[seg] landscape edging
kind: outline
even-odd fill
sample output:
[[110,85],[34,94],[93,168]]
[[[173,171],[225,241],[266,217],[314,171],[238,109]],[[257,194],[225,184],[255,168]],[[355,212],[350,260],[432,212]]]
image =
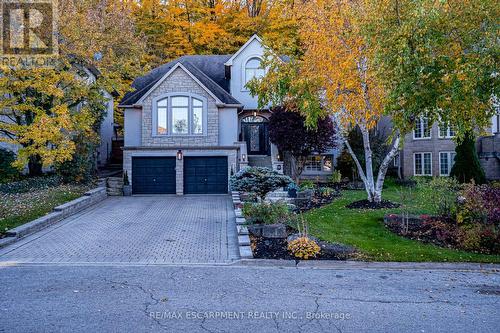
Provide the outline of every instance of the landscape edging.
[[106,187],[99,187],[86,192],[85,192],[83,196],[58,206],[53,209],[53,211],[46,215],[19,226],[8,231],[5,238],[0,239],[0,249],[38,231],[46,228],[61,221],[65,218],[75,214],[101,201],[107,197],[106,191]]
[[248,230],[245,225],[247,220],[243,217],[241,209],[242,205],[239,191],[231,191],[233,207],[236,218],[237,229],[238,235],[238,245],[240,257],[242,259],[253,259],[253,253],[250,244],[250,239],[248,234]]

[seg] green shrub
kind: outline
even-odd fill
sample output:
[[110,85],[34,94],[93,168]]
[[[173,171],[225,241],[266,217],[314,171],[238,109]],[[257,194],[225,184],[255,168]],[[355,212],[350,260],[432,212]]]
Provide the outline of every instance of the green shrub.
[[231,189],[235,191],[250,192],[256,193],[261,199],[265,198],[266,194],[273,191],[287,186],[294,181],[288,176],[279,173],[271,169],[263,167],[249,167],[241,170],[230,178]]
[[287,219],[288,220],[291,214],[286,203],[280,201],[272,203],[265,202],[255,203],[245,202],[243,206],[242,212],[248,222],[252,224],[257,223],[267,224],[284,223],[288,223]]
[[305,180],[300,183],[300,189],[303,190],[311,189],[315,189],[316,185],[315,184],[312,180]]
[[12,164],[15,160],[15,156],[14,152],[10,151],[11,150],[0,149],[0,183],[10,182],[18,179],[20,175],[19,171],[16,168],[12,167]]
[[342,179],[342,175],[340,171],[339,170],[335,170],[329,178],[329,181],[332,183],[340,183]]
[[448,177],[436,177],[432,178],[423,178],[417,180],[417,189],[422,192],[423,196],[433,207],[433,213],[440,216],[447,216],[449,217],[455,214],[456,210],[456,200],[460,186],[454,178]]

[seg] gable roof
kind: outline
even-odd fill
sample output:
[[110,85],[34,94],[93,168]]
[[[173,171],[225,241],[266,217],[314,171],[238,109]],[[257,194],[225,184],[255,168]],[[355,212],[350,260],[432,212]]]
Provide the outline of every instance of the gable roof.
[[225,63],[225,65],[230,66],[233,64],[233,60],[253,41],[256,40],[261,44],[262,44],[262,41],[260,37],[255,34],[241,47],[241,48],[228,59]]
[[207,89],[217,97],[222,103],[230,105],[240,105],[242,104],[229,93],[229,81],[225,76],[225,69],[224,64],[232,55],[192,55],[190,56],[183,56],[175,60],[154,69],[145,75],[136,79],[131,85],[135,90],[126,94],[120,103],[121,106],[132,105],[141,99],[145,95],[170,71],[179,63],[203,85]]

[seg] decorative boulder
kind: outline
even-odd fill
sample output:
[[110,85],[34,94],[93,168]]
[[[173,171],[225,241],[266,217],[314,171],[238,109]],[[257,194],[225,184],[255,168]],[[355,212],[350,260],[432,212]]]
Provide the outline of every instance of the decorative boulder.
[[353,247],[348,245],[335,243],[330,243],[321,241],[317,243],[321,247],[321,252],[323,255],[332,257],[338,260],[346,260],[352,257],[352,255],[356,253],[356,249]]
[[256,224],[248,226],[248,230],[252,235],[260,237],[277,239],[282,238],[286,238],[287,234],[286,225],[282,224]]

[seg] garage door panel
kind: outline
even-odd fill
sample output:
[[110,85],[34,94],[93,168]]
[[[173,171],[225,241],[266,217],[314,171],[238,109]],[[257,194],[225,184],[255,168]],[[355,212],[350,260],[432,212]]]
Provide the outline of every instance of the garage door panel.
[[176,194],[175,167],[176,162],[174,157],[132,157],[132,185],[134,194]]
[[184,192],[187,194],[224,194],[228,192],[228,170],[227,157],[185,157],[184,162]]

